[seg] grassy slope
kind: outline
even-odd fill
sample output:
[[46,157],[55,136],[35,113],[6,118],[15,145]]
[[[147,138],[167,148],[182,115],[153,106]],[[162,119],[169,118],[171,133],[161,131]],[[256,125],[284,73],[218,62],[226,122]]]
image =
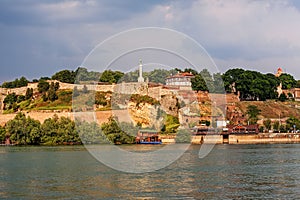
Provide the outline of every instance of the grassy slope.
[[251,105],[255,105],[256,106],[261,110],[261,113],[262,117],[267,118],[279,118],[279,113],[281,118],[283,118],[293,116],[299,118],[300,118],[300,102],[294,102],[288,101],[290,102],[270,101],[241,101],[243,102],[238,102],[236,105],[242,112],[246,114],[247,106]]

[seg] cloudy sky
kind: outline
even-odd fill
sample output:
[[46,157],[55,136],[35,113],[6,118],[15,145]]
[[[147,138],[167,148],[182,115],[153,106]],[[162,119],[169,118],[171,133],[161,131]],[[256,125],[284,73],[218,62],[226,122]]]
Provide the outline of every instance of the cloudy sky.
[[30,79],[42,76],[50,76],[61,69],[70,69],[75,70],[94,47],[107,38],[122,31],[134,28],[145,27],[160,27],[173,29],[187,34],[203,46],[213,59],[219,69],[223,72],[230,68],[235,67],[274,73],[279,66],[300,80],[299,68],[300,64],[300,4],[297,0],[247,1],[228,0],[224,1],[210,0],[178,1],[170,0],[150,1],[128,0],[124,1],[108,0],[61,1],[57,0],[41,1],[33,0],[21,1],[1,0],[0,5],[0,51],[1,65],[0,83],[6,80],[12,80],[23,75]]

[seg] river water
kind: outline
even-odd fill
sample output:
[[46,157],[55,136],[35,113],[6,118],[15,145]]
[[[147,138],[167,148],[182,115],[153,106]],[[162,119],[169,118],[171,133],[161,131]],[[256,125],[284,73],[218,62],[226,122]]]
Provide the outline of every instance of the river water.
[[[201,159],[197,158],[200,145],[193,145],[184,153],[182,157],[167,167],[156,172],[136,174],[119,172],[102,164],[92,157],[83,146],[34,147],[0,147],[0,199],[257,199],[300,199],[300,144],[266,144],[264,145],[216,145],[209,155]],[[144,146],[133,145],[125,148],[135,150]]]

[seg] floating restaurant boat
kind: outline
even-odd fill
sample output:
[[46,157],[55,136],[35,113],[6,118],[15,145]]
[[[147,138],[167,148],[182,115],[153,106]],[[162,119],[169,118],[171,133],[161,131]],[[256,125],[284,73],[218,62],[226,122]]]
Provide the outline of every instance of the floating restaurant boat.
[[159,140],[159,136],[157,131],[156,130],[142,129],[144,130],[140,130],[139,129],[138,134],[136,138],[136,144],[162,144],[162,142],[160,138]]

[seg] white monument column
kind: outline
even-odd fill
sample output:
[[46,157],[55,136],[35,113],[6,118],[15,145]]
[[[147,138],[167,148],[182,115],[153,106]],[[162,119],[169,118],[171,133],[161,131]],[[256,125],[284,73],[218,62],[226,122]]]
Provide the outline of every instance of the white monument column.
[[144,77],[143,79],[142,72],[143,72],[142,68],[143,64],[142,66],[142,61],[140,58],[139,63],[139,73],[138,82],[144,82]]

